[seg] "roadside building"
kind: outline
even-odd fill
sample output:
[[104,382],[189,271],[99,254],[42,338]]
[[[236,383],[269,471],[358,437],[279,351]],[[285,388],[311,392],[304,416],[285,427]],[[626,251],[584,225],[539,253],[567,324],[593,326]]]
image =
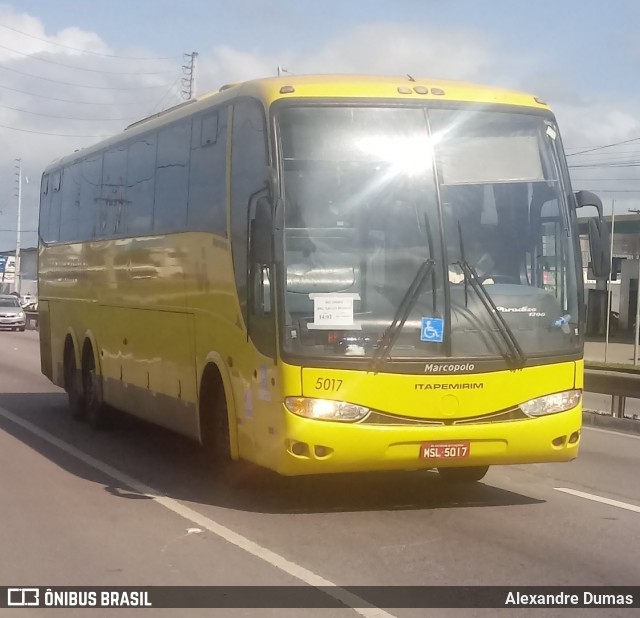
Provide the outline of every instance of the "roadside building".
[[[37,262],[38,250],[34,247],[29,248],[24,248],[20,250],[20,272],[18,273],[21,279],[20,290],[22,296],[26,295],[37,296]],[[7,294],[16,291],[16,269],[15,250],[0,252],[0,293]]]

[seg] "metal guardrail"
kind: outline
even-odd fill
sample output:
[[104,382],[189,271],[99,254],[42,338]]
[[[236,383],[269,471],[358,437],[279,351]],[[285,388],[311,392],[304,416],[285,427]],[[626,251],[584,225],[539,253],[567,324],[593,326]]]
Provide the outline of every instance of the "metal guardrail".
[[618,395],[635,398],[640,398],[640,373],[634,372],[615,371],[586,368],[584,374],[584,389],[588,392],[603,394]]
[[584,390],[588,392],[608,395],[612,395],[611,412],[612,416],[619,418],[624,418],[624,415],[627,397],[640,399],[640,373],[634,372],[599,370],[601,369],[586,368],[584,374]]

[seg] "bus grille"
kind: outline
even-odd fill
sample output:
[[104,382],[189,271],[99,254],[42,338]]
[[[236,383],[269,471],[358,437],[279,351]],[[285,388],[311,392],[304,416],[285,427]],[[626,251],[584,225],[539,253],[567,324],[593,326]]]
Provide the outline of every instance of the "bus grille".
[[359,423],[362,424],[385,425],[440,426],[458,425],[469,424],[483,424],[521,420],[529,418],[520,408],[516,407],[484,415],[454,419],[439,419],[407,417],[389,414],[384,412],[377,411],[373,411]]

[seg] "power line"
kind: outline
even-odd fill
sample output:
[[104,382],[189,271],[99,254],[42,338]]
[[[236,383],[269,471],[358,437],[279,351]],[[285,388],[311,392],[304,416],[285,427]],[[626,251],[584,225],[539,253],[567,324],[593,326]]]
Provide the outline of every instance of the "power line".
[[640,150],[629,150],[627,151],[623,151],[603,153],[599,152],[580,155],[580,157],[584,157],[585,159],[589,157],[600,157],[604,158],[609,157],[620,157],[625,156],[636,155],[640,154]]
[[120,118],[81,118],[48,114],[21,109],[3,105],[0,105],[0,108],[2,108],[23,113],[45,117],[69,120],[78,121],[104,122],[113,121],[123,121],[130,120],[137,117],[133,116]]
[[589,187],[589,191],[594,191],[598,193],[640,193],[640,189],[600,189],[592,187]]
[[120,87],[92,86],[66,82],[35,75],[0,65],[0,69],[25,76],[50,82],[80,88],[104,90],[139,90],[163,88],[165,85],[151,86]]
[[586,153],[608,148],[637,141],[639,141],[640,137],[630,139],[615,143],[608,144],[592,148],[578,152],[565,155],[568,156],[574,156]]
[[1,48],[20,55],[24,56],[33,60],[37,60],[43,62],[77,70],[104,74],[117,75],[167,75],[171,72],[129,72],[111,71],[74,66],[48,59],[39,57],[32,54],[25,53],[3,45],[0,45]]
[[68,49],[82,53],[105,57],[111,58],[131,60],[172,60],[179,58],[179,56],[165,57],[136,57],[116,55],[108,54],[86,50],[70,46],[55,42],[20,31],[5,24],[0,23],[0,27],[2,27],[30,38],[44,42],[48,44]]
[[88,135],[68,134],[64,134],[45,132],[38,131],[7,126],[0,123],[0,128],[6,129],[14,131],[22,132],[41,135],[54,136],[62,137],[81,138],[103,138],[111,136],[109,135]]
[[178,76],[177,78],[161,98],[154,106],[151,111],[148,115],[155,113],[156,109],[160,107],[163,102],[172,92],[178,83],[178,82],[182,80],[182,76]]
[[125,106],[139,106],[142,104],[138,101],[131,103],[111,103],[89,102],[79,101],[72,99],[57,98],[16,89],[11,87],[0,84],[0,88],[26,95],[60,102],[71,103],[82,105],[111,106],[116,106],[120,107]]
[[567,166],[571,169],[604,168],[615,168],[636,167],[640,166],[640,161],[636,160],[632,160],[630,161],[613,162],[607,163],[608,162],[598,163],[588,163],[572,165]]

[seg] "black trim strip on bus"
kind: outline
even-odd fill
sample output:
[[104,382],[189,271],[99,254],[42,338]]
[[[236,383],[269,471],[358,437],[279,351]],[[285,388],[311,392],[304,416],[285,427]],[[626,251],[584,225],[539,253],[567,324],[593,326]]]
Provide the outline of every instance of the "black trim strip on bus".
[[[528,368],[579,361],[583,360],[583,354],[581,350],[574,353],[567,352],[554,355],[527,356],[527,363],[515,369],[502,357],[477,358],[471,357],[451,357],[395,358],[386,360],[378,369],[379,373],[411,375],[434,375],[438,376],[455,375],[474,375],[502,371],[521,371]],[[339,369],[369,372],[371,357],[336,357],[330,358],[318,356],[308,356],[295,354],[281,350],[280,357],[284,363],[310,369]],[[431,366],[461,366],[460,370],[454,371],[426,370]]]
[[300,97],[302,98],[280,99],[271,104],[269,111],[272,121],[281,108],[298,107],[332,107],[389,108],[440,109],[501,112],[540,116],[557,122],[554,113],[549,109],[544,109],[522,105],[439,99],[411,99],[355,97],[333,98],[311,97]]

